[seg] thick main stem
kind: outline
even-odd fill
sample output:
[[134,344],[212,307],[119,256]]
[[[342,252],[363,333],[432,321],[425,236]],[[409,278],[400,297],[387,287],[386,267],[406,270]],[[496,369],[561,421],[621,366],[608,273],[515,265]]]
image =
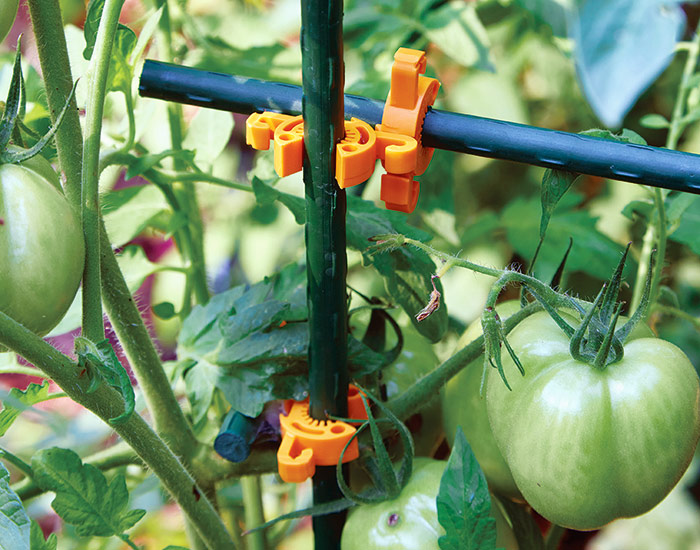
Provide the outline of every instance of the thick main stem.
[[[158,355],[124,279],[102,225],[100,232],[102,290],[105,307],[127,356],[153,415],[157,431],[168,439],[181,455],[194,451],[196,439],[172,391]],[[28,0],[37,42],[38,52],[45,82],[51,82],[51,86],[45,86],[53,123],[70,94],[73,83],[58,0]],[[65,191],[72,205],[77,209],[81,202],[82,136],[77,107],[68,110],[56,135],[56,141],[61,169],[66,174]]]
[[[342,46],[342,26],[343,4],[341,0],[301,0],[302,22],[301,41],[302,55],[304,138],[305,149],[304,170],[306,205],[306,246],[310,342],[309,355],[310,408],[313,418],[324,419],[328,413],[344,417],[347,413],[348,370],[347,365],[347,311],[345,282],[347,270],[345,221],[346,213],[346,195],[335,182],[335,144],[344,137],[344,70]],[[317,517],[313,520],[316,550],[339,549],[344,513]],[[314,478],[314,504],[336,500],[342,497],[336,481],[334,467],[317,468]]]
[[[192,523],[211,550],[232,550],[233,542],[211,503],[197,486],[194,479],[165,443],[148,425],[139,414],[133,413],[124,424],[112,427],[134,450],[141,459],[158,477]],[[101,383],[95,391],[89,391],[90,381],[77,364],[27,329],[0,311],[0,343],[13,350],[42,370],[62,388],[69,397],[94,413],[106,423],[124,411],[124,402],[121,396],[107,384]]]

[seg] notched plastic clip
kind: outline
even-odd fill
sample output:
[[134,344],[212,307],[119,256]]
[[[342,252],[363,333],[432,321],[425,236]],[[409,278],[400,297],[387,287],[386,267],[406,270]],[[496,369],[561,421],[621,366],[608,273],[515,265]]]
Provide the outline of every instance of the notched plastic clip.
[[[302,482],[314,475],[316,466],[336,466],[343,449],[356,431],[355,427],[345,422],[314,420],[309,413],[309,399],[302,401],[286,400],[285,405],[286,414],[280,414],[280,424],[282,435],[282,441],[277,453],[279,475],[285,482],[296,483]],[[350,418],[363,419],[367,417],[359,390],[351,385],[348,392],[348,414]],[[357,439],[353,439],[343,456],[343,464],[359,457]]]
[[[336,179],[340,188],[347,188],[366,181],[373,173],[377,159],[381,160],[387,173],[382,176],[381,198],[389,209],[410,213],[415,209],[419,192],[419,184],[413,177],[424,173],[432,157],[433,149],[421,146],[421,133],[426,111],[434,103],[440,84],[436,79],[424,77],[426,59],[423,51],[400,48],[395,55],[391,78],[391,87],[384,109],[382,123],[373,128],[365,122],[354,118],[345,122],[345,137],[336,147]],[[302,117],[268,112],[251,114],[246,123],[246,142],[257,150],[268,150],[270,141],[274,141],[274,163],[277,174],[282,177],[302,170],[304,149],[304,130]]]

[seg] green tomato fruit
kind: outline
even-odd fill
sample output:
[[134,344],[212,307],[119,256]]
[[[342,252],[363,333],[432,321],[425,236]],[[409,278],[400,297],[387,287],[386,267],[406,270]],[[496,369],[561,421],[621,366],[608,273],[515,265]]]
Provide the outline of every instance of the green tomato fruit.
[[0,3],[0,42],[4,41],[14,22],[18,10],[19,0],[2,0]]
[[84,260],[84,243],[80,221],[62,193],[48,180],[34,170],[23,165],[0,165],[0,310],[39,335],[47,334],[62,318],[71,304],[81,280]]
[[[485,399],[481,393],[481,387],[484,359],[482,354],[452,378],[445,387],[442,398],[442,410],[443,426],[448,443],[452,446],[458,428],[460,425],[473,452],[483,471],[491,490],[501,495],[515,499],[522,498],[510,471],[497,445],[492,433],[488,418]],[[482,334],[481,322],[477,319],[464,332],[457,344],[457,350],[462,349]],[[496,309],[500,317],[504,320],[520,309],[519,301],[513,300],[497,305]]]
[[[436,499],[446,462],[425,458],[415,458],[412,477],[396,499],[375,504],[359,506],[351,510],[344,527],[341,540],[341,550],[439,550],[438,539],[446,533],[438,521]],[[491,514],[496,520],[497,536],[496,546],[508,550],[518,550],[518,545],[512,530],[496,503],[492,501]]]
[[700,436],[700,384],[695,369],[683,352],[674,345],[656,338],[639,338],[624,344],[624,359],[600,369],[574,360],[569,353],[569,339],[546,313],[540,312],[528,317],[509,334],[509,342],[524,367],[525,375],[520,375],[508,354],[503,353],[503,363],[512,391],[506,388],[495,369],[489,371],[487,383],[487,411],[495,439],[523,496],[536,511],[553,523],[577,530],[596,529],[617,518],[637,516],[651,509],[663,499],[678,481],[690,462]]

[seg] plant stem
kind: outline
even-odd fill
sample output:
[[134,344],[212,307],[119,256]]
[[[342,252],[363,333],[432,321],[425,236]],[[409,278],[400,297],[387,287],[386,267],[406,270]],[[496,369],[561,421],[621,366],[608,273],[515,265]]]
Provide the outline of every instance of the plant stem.
[[552,524],[546,536],[545,543],[545,550],[557,550],[562,539],[566,531],[566,528],[555,524]]
[[660,305],[658,304],[653,307],[653,312],[657,312],[663,314],[674,316],[680,319],[690,322],[696,329],[700,330],[700,318],[686,312],[677,308],[670,306]]
[[34,473],[30,465],[20,458],[4,448],[0,448],[0,459],[3,459],[14,466],[25,475],[29,479],[33,478]]
[[[456,353],[434,370],[417,381],[402,394],[390,400],[387,405],[398,418],[404,419],[413,414],[432,399],[448,381],[483,353],[484,347],[484,338],[482,334],[481,336]],[[541,306],[534,302],[515,313],[504,321],[504,330],[506,334],[525,318],[537,311],[541,310]]]
[[150,337],[126,283],[102,226],[102,279],[104,304],[113,327],[124,349],[151,411],[157,432],[181,455],[188,457],[194,453],[198,444],[191,427],[187,421],[171,388],[156,349]]
[[[654,305],[657,299],[665,261],[665,254],[667,235],[665,207],[665,198],[667,193],[658,188],[654,188],[653,192],[655,209],[644,236],[630,310],[635,312],[641,301],[652,253],[656,246],[656,262],[653,274],[650,296],[650,304]],[[687,98],[689,91],[689,81],[696,69],[700,52],[700,21],[692,41],[687,44],[687,56],[675,101],[665,147],[669,149],[676,149],[681,135],[687,124],[684,120]],[[648,309],[647,318],[652,309]]]
[[82,224],[85,243],[85,263],[83,279],[83,335],[94,342],[98,342],[104,339],[104,326],[102,310],[100,275],[100,250],[98,174],[102,121],[111,54],[119,17],[124,0],[106,0],[100,20],[89,72],[85,128],[85,137],[83,145],[83,161],[81,185],[81,202]]
[[[240,479],[243,495],[243,499],[245,515],[245,524],[247,531],[265,523],[262,498],[261,485],[261,481],[259,476],[245,476]],[[265,530],[259,530],[246,536],[248,550],[266,550],[266,541]]]
[[32,367],[20,365],[5,367],[0,367],[0,374],[18,374],[38,377],[45,378],[46,376],[44,373]]
[[[62,22],[59,0],[27,0],[37,45],[44,82],[51,82],[50,86],[45,87],[52,124],[55,124],[56,118],[61,111],[73,87],[73,81]],[[82,133],[76,100],[73,98],[60,126],[57,131],[55,138],[60,168],[65,175],[64,190],[71,204],[77,208],[80,203],[82,163]]]
[[75,401],[93,412],[118,433],[124,441],[130,445],[141,459],[157,476],[195,526],[198,532],[211,550],[231,550],[233,542],[208,498],[198,487],[192,476],[164,442],[137,413],[132,414],[125,423],[117,426],[109,424],[109,419],[119,415],[124,411],[124,399],[109,385],[102,383],[93,391],[89,392],[90,380],[81,374],[79,366],[39,337],[0,311],[0,342],[16,352],[45,372]]
[[[101,273],[104,305],[145,397],[154,419],[156,430],[171,443],[180,455],[192,455],[197,447],[197,441],[172,391],[156,350],[123,277],[103,226],[100,221]],[[52,82],[46,89],[53,120],[63,106],[72,88],[72,80],[58,0],[29,0],[31,14],[37,40],[39,54],[45,82]],[[82,136],[77,108],[68,110],[56,136],[61,166],[67,176],[66,194],[75,208],[79,208],[82,153]]]
[[[191,278],[196,302],[202,304],[207,303],[210,297],[207,281],[203,241],[203,227],[196,194],[194,186],[190,182],[182,181],[174,184],[174,189],[183,206],[182,210],[186,215],[189,224],[178,232],[179,236],[178,240],[184,256],[192,266]],[[162,6],[163,10],[159,23],[159,42],[162,48],[162,57],[168,62],[173,62],[172,33],[169,11],[168,0],[158,0],[158,7]],[[182,107],[179,103],[169,102],[167,108],[172,149],[182,149],[183,140],[182,129],[183,120]],[[184,172],[185,164],[182,159],[174,158],[172,163],[177,172]]]

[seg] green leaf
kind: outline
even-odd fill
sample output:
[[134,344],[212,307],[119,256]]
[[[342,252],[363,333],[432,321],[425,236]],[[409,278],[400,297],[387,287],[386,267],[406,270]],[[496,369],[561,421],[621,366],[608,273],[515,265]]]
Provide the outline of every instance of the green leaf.
[[494,550],[496,543],[496,522],[490,515],[491,502],[485,477],[460,427],[459,427],[455,438],[455,442],[441,480],[437,501],[438,521],[446,531],[446,535],[440,537],[438,543],[441,550]]
[[613,141],[624,143],[630,143],[640,145],[647,145],[647,141],[637,133],[630,129],[624,128],[617,134],[605,129],[594,128],[579,132],[582,135]]
[[10,475],[4,465],[0,464],[0,550],[30,550],[30,521],[20,499],[10,487]]
[[120,91],[130,96],[134,68],[128,63],[137,41],[136,34],[126,26],[119,24],[117,28],[112,49],[107,82],[107,91]]
[[234,125],[234,120],[231,113],[217,110],[201,108],[191,121],[182,145],[186,149],[194,150],[197,164],[205,166],[211,166],[229,142]]
[[630,220],[634,221],[637,216],[645,220],[649,220],[654,210],[654,205],[652,200],[632,200],[623,209],[621,213]]
[[6,434],[6,432],[23,411],[31,406],[49,399],[49,380],[44,380],[42,384],[30,383],[24,391],[17,388],[12,388],[9,393],[8,397],[3,404],[3,408],[0,414],[0,437]]
[[[623,247],[596,229],[597,218],[593,217],[587,211],[575,208],[581,202],[581,197],[569,192],[551,218],[548,233],[540,251],[538,262],[535,268],[535,276],[541,280],[550,280],[569,244],[569,238],[573,238],[573,245],[567,263],[570,272],[578,270],[605,281],[618,263]],[[516,251],[523,257],[531,256],[539,241],[539,224],[537,218],[537,199],[525,199],[521,198],[512,201],[502,212],[501,221],[506,230],[507,239]],[[625,269],[626,276],[635,272],[634,262],[629,261]]]
[[551,216],[555,208],[562,196],[566,193],[578,176],[578,174],[562,170],[548,169],[544,171],[541,188],[541,205],[542,211],[540,223],[540,238],[544,239]]
[[36,482],[43,491],[53,491],[56,495],[51,506],[63,520],[75,526],[78,536],[118,536],[135,525],[145,515],[145,510],[128,509],[129,494],[126,487],[125,476],[117,473],[109,483],[102,472],[90,464],[83,464],[79,456],[73,451],[54,447],[40,451],[31,458]]
[[83,52],[83,56],[87,61],[91,58],[94,48],[100,20],[104,7],[105,0],[90,0],[87,7],[86,14],[86,18],[84,24],[84,33],[86,42],[86,46]]
[[153,167],[158,166],[163,159],[168,158],[180,159],[188,163],[193,163],[195,156],[194,151],[186,149],[169,149],[158,153],[150,154],[146,154],[140,157],[133,163],[129,164],[126,175],[127,180],[144,173]]
[[508,499],[498,500],[493,499],[492,505],[496,506],[500,505],[505,511],[505,516],[509,518],[516,538],[518,543],[518,547],[522,549],[533,550],[545,550],[545,543],[540,529],[533,517],[524,506],[516,503]]
[[642,117],[639,122],[641,126],[648,128],[655,129],[662,129],[670,127],[670,122],[666,118],[659,114],[647,114]]
[[693,194],[680,192],[675,194],[670,194],[666,201],[666,218],[668,235],[670,235],[677,229],[681,222],[686,211],[690,208],[697,202],[698,196]]
[[257,202],[262,206],[270,204],[277,200],[286,206],[294,216],[295,220],[298,224],[305,224],[305,203],[304,199],[278,190],[266,184],[259,177],[255,176],[252,179],[252,186]]
[[106,193],[101,196],[101,208],[110,242],[116,246],[120,246],[130,241],[155,222],[161,214],[172,212],[158,188],[153,185],[145,185],[124,188]]
[[88,369],[89,375],[94,379],[94,384],[98,384],[100,379],[103,379],[122,396],[124,403],[124,412],[108,421],[114,425],[125,423],[134,411],[135,405],[134,389],[126,369],[122,365],[108,339],[95,343],[79,335],[75,340],[75,351],[81,366]]
[[559,0],[516,0],[516,3],[533,14],[538,19],[550,26],[553,32],[557,36],[565,36],[566,32],[567,18],[569,14],[568,4]]
[[31,524],[30,539],[30,546],[31,550],[56,550],[58,541],[55,533],[51,533],[47,539],[44,538],[43,532],[40,526],[36,521],[32,520]]
[[[418,322],[414,317],[427,303],[432,286],[431,277],[436,271],[435,264],[427,253],[413,248],[403,247],[387,253],[372,255],[368,253],[371,237],[382,234],[399,233],[416,240],[425,241],[430,239],[431,235],[408,224],[404,214],[379,208],[372,203],[349,195],[348,200],[347,229],[347,240],[348,246],[363,252],[365,265],[372,265],[383,276],[388,295],[400,305],[409,316],[417,331],[433,342],[440,340],[446,332],[448,319],[446,307],[442,306],[424,321]],[[441,283],[438,279],[436,285],[441,294],[443,290]]]
[[473,4],[460,1],[451,1],[436,9],[430,9],[422,19],[426,37],[435,44],[454,61],[466,67],[473,67],[480,70],[494,71],[494,67],[490,59],[490,48],[489,39],[485,28],[479,19],[476,9]]
[[[353,196],[348,196],[347,227],[347,245],[363,252],[365,265],[373,265],[384,278],[387,291],[391,297],[397,301],[410,317],[415,327],[420,333],[434,342],[439,341],[446,332],[448,319],[446,307],[442,306],[423,322],[416,321],[415,316],[426,304],[432,287],[431,277],[435,270],[434,261],[424,252],[416,249],[402,248],[387,254],[370,256],[367,251],[370,244],[369,238],[379,234],[400,233],[417,240],[425,241],[430,239],[431,235],[406,223],[406,216],[401,213],[379,208],[372,203]],[[258,204],[265,205],[278,200],[290,209],[298,223],[305,223],[305,206],[304,199],[280,191],[268,185],[259,176],[253,176],[252,185]],[[441,282],[437,281],[438,290],[442,291]]]
[[678,221],[678,225],[674,232],[670,235],[670,239],[687,245],[695,254],[700,254],[700,240],[697,235],[700,235],[700,201],[694,199],[684,210]]
[[685,18],[680,4],[654,0],[637,1],[631,10],[629,0],[586,0],[578,4],[578,9],[572,10],[569,20],[569,37],[575,41],[575,57],[579,77],[587,99],[602,122],[608,127],[618,127],[626,114],[644,90],[653,82],[669,63],[685,25]]
[[[280,398],[304,399],[308,391],[308,368],[307,359],[309,342],[306,303],[306,272],[303,265],[290,263],[277,274],[249,287],[239,286],[215,296],[205,306],[196,306],[185,320],[178,341],[178,357],[185,367],[185,385],[196,423],[206,414],[214,392],[218,387],[233,408],[248,416],[255,417],[261,412],[265,402]],[[355,377],[378,370],[385,362],[383,357],[350,335],[348,352],[350,369]]]

